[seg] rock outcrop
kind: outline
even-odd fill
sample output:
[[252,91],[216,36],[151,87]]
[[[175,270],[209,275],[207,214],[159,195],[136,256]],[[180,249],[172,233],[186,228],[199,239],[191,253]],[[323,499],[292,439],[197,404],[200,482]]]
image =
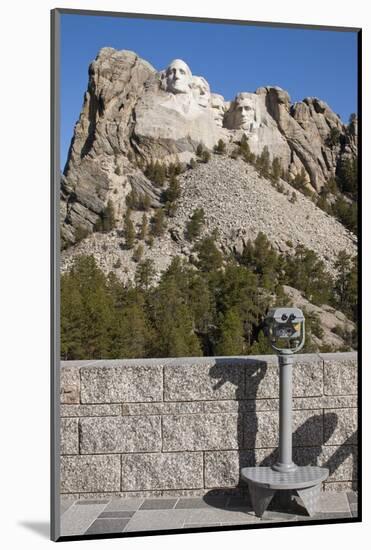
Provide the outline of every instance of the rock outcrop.
[[[178,208],[173,216],[167,220],[167,229],[164,235],[155,239],[152,247],[144,246],[143,259],[152,259],[158,275],[168,267],[173,257],[179,255],[188,260],[192,252],[192,244],[186,239],[186,226],[195,208],[203,208],[205,212],[204,235],[217,231],[219,244],[225,252],[241,252],[248,240],[254,240],[259,232],[263,232],[277,251],[281,253],[291,253],[300,244],[313,251],[324,261],[327,270],[331,275],[335,274],[333,267],[338,253],[345,249],[351,254],[356,254],[356,238],[337,221],[314,205],[312,201],[299,192],[296,201],[292,203],[292,186],[281,180],[282,192],[278,191],[269,180],[260,177],[255,168],[239,159],[235,160],[214,154],[208,163],[200,163],[193,169],[187,171],[178,177],[181,191]],[[95,233],[62,253],[62,270],[70,269],[75,256],[82,254],[93,254],[102,270],[106,273],[113,271],[124,281],[133,280],[137,264],[133,261],[133,250],[125,250],[121,226],[107,234]],[[131,215],[138,234],[140,229],[143,212],[134,210]],[[145,244],[138,240],[136,244]],[[118,263],[121,268],[114,268]]]
[[[246,135],[252,152],[259,155],[267,146],[271,159],[279,156],[283,169],[294,178],[299,172],[305,174],[307,185],[314,191],[319,191],[326,181],[334,175],[344,155],[355,156],[357,145],[356,120],[347,128],[324,102],[316,98],[308,98],[291,106],[289,94],[278,87],[261,87],[255,93],[241,92],[231,101],[225,101],[223,97],[212,92],[208,83],[203,77],[193,75],[190,68],[181,60],[174,60],[166,69],[159,71],[132,52],[103,48],[89,67],[89,82],[82,111],[76,126],[61,184],[61,235],[64,248],[76,243],[78,232],[92,233],[109,201],[113,204],[115,218],[119,228],[126,209],[126,197],[132,190],[148,195],[152,208],[160,205],[160,190],[143,174],[146,164],[157,161],[189,163],[194,157],[199,144],[211,151],[220,139],[231,145]],[[199,186],[207,184],[200,180]]]
[[76,125],[61,183],[61,214],[62,218],[61,235],[63,243],[75,243],[77,228],[82,228],[90,233],[107,203],[114,189],[119,189],[117,196],[117,211],[121,212],[125,207],[125,197],[131,190],[129,175],[135,173],[128,159],[128,153],[131,149],[130,140],[133,123],[133,109],[144,89],[144,83],[157,72],[151,65],[130,51],[117,51],[112,48],[102,48],[96,60],[89,66],[89,82],[80,118]]
[[[291,105],[289,94],[285,91],[277,87],[266,87],[257,89],[257,94],[264,98],[267,110],[275,121],[291,151],[291,161],[288,168],[293,177],[303,168],[307,175],[309,182],[315,190],[319,191],[324,182],[335,175],[338,161],[349,139],[345,128],[340,119],[329,107],[325,102],[315,98],[306,98],[301,102]],[[330,137],[333,130],[338,131],[338,142],[330,143]]]

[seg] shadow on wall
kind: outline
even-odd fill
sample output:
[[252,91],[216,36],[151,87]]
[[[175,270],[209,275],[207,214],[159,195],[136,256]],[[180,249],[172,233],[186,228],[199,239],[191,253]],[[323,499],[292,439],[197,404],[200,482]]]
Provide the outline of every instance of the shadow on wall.
[[[233,367],[245,368],[246,374],[242,383],[243,387],[236,386],[235,397],[238,403],[237,432],[238,478],[234,487],[230,485],[224,488],[211,489],[204,497],[205,501],[213,501],[215,496],[229,494],[244,497],[248,503],[248,494],[247,483],[241,479],[241,468],[249,466],[270,466],[278,460],[278,447],[267,456],[263,457],[264,449],[257,449],[256,445],[258,433],[258,417],[256,407],[259,386],[267,371],[267,362],[263,361],[236,357],[228,359],[216,359],[216,365],[210,369],[210,378],[217,380],[213,387],[214,391],[222,387],[225,383],[236,384],[235,370],[227,367]],[[295,430],[293,434],[293,459],[299,466],[310,465],[318,465],[328,468],[331,476],[349,456],[353,456],[353,465],[352,480],[357,479],[357,459],[355,455],[357,442],[357,432],[353,433],[337,450],[324,461],[321,458],[323,447],[333,434],[338,423],[338,415],[333,412],[322,414],[315,414]],[[308,434],[323,434],[321,445],[309,446],[305,443],[308,439]],[[229,466],[235,471],[236,466],[232,457]],[[235,451],[224,451],[231,456]],[[223,466],[228,468],[228,457]],[[353,482],[354,490],[357,482]]]

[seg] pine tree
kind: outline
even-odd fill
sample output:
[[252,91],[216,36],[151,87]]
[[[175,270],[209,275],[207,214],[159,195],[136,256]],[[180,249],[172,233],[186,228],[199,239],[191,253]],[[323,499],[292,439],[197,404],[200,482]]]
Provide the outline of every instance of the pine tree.
[[146,193],[145,192],[142,196],[141,207],[142,210],[147,211],[150,209],[151,205],[151,201],[150,196]]
[[172,175],[170,178],[169,185],[167,189],[162,193],[162,198],[163,202],[168,203],[174,203],[180,198],[181,192],[180,184],[175,175]]
[[151,305],[150,309],[152,317],[152,324],[154,331],[153,349],[152,350],[153,356],[162,357],[169,357],[194,356],[201,355],[201,348],[197,337],[194,332],[192,313],[188,305],[184,303],[184,299],[175,279],[171,278],[164,278],[155,290],[151,298]]
[[346,157],[339,163],[338,174],[338,178],[339,186],[342,192],[350,195],[353,200],[357,200],[358,180],[357,160],[347,157]]
[[102,214],[102,231],[105,232],[109,232],[114,228],[115,224],[114,213],[114,209],[113,204],[111,200],[109,200],[107,205]]
[[339,129],[335,127],[332,127],[330,131],[326,140],[326,144],[330,146],[332,148],[340,144],[340,138],[341,134]]
[[164,234],[166,227],[165,214],[163,208],[158,208],[160,209],[157,209],[154,215],[151,220],[151,231],[153,236],[158,237],[162,236]]
[[94,256],[81,256],[76,259],[70,272],[62,275],[61,280],[61,352],[63,357],[67,359],[87,359],[107,357],[110,345],[109,334],[110,327],[113,321],[113,307],[111,298],[108,291],[106,278],[97,266]]
[[220,335],[216,347],[216,351],[217,355],[222,355],[226,356],[231,355],[239,355],[244,353],[245,347],[243,324],[238,312],[236,309],[229,309],[227,312],[220,326]]
[[157,185],[161,187],[162,187],[165,181],[166,173],[166,169],[163,165],[158,162],[160,161],[156,161],[154,165],[152,181]]
[[205,272],[210,272],[218,269],[222,266],[223,260],[223,256],[217,247],[213,236],[206,236],[194,246],[193,250],[197,253],[198,258],[195,263],[199,270]]
[[328,304],[333,288],[333,281],[330,275],[326,271],[323,261],[319,259],[317,255],[314,251],[307,249],[302,245],[298,245],[295,250],[295,255],[287,255],[284,260],[283,270],[285,278],[284,283],[303,291],[307,299],[316,305]]
[[293,204],[297,202],[297,196],[295,192],[292,192],[291,198],[289,199],[292,204],[293,202]]
[[175,216],[178,207],[178,203],[176,202],[167,202],[165,205],[164,209],[166,213],[167,216],[171,218]]
[[253,244],[249,239],[244,247],[240,259],[240,263],[245,266],[258,275],[260,285],[272,291],[277,281],[277,275],[276,270],[278,262],[278,257],[276,253],[265,234],[260,231]]
[[201,158],[204,150],[204,148],[202,144],[203,143],[199,143],[196,150],[196,155]]
[[231,309],[237,311],[241,320],[243,320],[244,336],[248,347],[253,340],[254,333],[254,328],[260,324],[262,311],[268,306],[268,299],[266,293],[262,294],[258,288],[258,277],[251,270],[244,266],[235,265],[234,263],[228,263],[217,284],[216,305],[217,311],[224,316]]
[[356,234],[358,229],[357,208],[357,203],[353,203],[349,204],[342,196],[338,196],[334,204],[332,206],[332,210],[334,214],[345,227],[351,231]]
[[351,257],[345,250],[341,250],[338,255],[334,266],[338,273],[335,280],[334,289],[335,295],[333,298],[333,303],[335,307],[343,312],[354,321],[356,321],[358,296],[357,269],[356,259]]
[[220,138],[218,142],[214,147],[214,152],[218,154],[221,154],[225,153],[226,149],[226,145],[224,141],[221,139]]
[[190,241],[192,241],[199,237],[201,232],[202,227],[205,222],[205,214],[203,208],[198,208],[194,210],[194,211],[191,217],[186,226],[186,238]]
[[111,348],[110,358],[135,358],[146,357],[150,354],[151,328],[147,318],[145,307],[145,296],[141,290],[129,286],[125,288],[116,278],[116,282],[111,275],[109,278],[109,286],[113,301],[115,314],[113,323],[110,328]]
[[140,262],[137,267],[135,275],[135,281],[138,287],[147,290],[151,286],[156,275],[156,273],[153,260],[147,259]]
[[305,190],[307,181],[305,169],[302,166],[300,173],[296,174],[292,182],[291,182],[294,187],[302,192]]
[[74,359],[81,359],[85,358],[84,344],[82,340],[83,336],[82,329],[82,323],[84,307],[82,297],[78,286],[75,280],[70,273],[63,273],[61,276],[61,287],[60,294],[61,300],[60,323],[61,337],[60,335],[61,358],[65,360]]
[[86,238],[89,234],[89,230],[85,227],[81,225],[78,225],[75,231],[75,242],[79,242]]
[[204,150],[202,153],[202,160],[204,163],[208,163],[211,157],[210,153],[208,152],[210,151]]
[[132,191],[130,191],[126,197],[125,201],[128,208],[133,209],[137,209],[138,207],[138,194],[135,189],[132,189]]
[[282,173],[281,161],[278,157],[274,157],[272,163],[272,176],[273,180],[277,182],[281,177]]
[[146,166],[145,170],[145,174],[149,180],[150,179],[152,182],[154,178],[154,164],[152,159]]
[[126,248],[129,249],[133,248],[135,240],[135,236],[136,236],[134,225],[131,219],[131,211],[128,207],[124,220],[124,235]]
[[256,158],[256,165],[261,175],[266,178],[269,177],[270,167],[270,155],[267,146],[264,146],[261,155]]
[[148,230],[148,219],[146,214],[143,214],[142,219],[141,226],[138,237],[141,240],[145,240],[147,236]]
[[133,255],[132,257],[133,261],[137,263],[141,261],[144,251],[143,245],[141,244],[139,244],[134,250]]

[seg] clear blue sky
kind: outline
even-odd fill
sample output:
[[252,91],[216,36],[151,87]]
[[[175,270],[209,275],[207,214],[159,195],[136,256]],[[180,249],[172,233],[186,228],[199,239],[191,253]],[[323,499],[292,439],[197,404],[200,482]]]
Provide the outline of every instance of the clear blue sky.
[[180,58],[187,62],[193,74],[206,77],[213,92],[222,94],[229,101],[240,91],[255,91],[259,86],[278,85],[289,92],[292,102],[299,101],[308,96],[314,96],[324,100],[347,123],[350,114],[357,111],[357,37],[355,32],[324,31],[305,29],[281,28],[179,21],[117,18],[102,16],[62,14],[61,19],[61,166],[63,170],[74,127],[80,112],[88,80],[88,66],[103,46],[131,50],[148,61],[158,70],[165,68],[174,58]]

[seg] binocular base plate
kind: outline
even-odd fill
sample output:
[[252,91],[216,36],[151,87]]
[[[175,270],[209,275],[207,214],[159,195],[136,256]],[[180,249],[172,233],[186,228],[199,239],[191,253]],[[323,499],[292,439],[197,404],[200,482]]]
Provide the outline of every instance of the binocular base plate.
[[314,516],[318,509],[319,497],[321,490],[321,483],[329,476],[329,470],[326,468],[307,466],[301,467],[298,466],[295,470],[283,473],[276,471],[269,467],[246,467],[241,470],[241,476],[248,484],[252,505],[255,513],[258,517],[262,517],[273,497],[277,491],[289,491],[296,492],[301,499],[309,515]]

